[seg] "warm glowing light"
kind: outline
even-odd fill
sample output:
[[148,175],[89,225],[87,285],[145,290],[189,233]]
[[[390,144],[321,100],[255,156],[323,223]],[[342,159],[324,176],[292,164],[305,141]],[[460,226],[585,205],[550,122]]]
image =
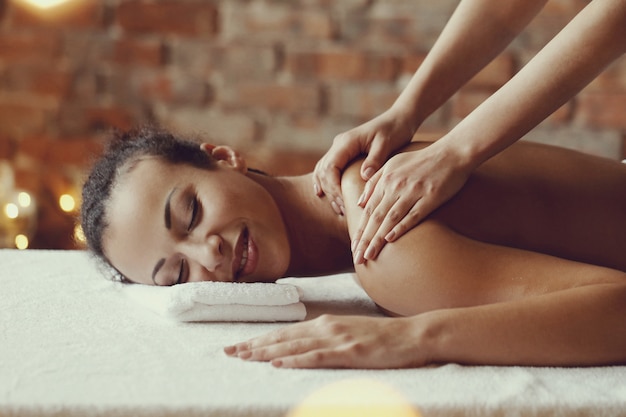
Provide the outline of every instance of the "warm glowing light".
[[70,212],[74,210],[76,206],[76,204],[75,200],[71,195],[67,194],[64,194],[60,196],[59,201],[59,205],[62,210],[66,212]]
[[288,414],[288,417],[385,417],[389,416],[398,417],[420,417],[421,415],[402,395],[387,385],[370,379],[351,379],[336,382],[326,386],[314,392]]
[[31,196],[26,192],[19,192],[18,195],[18,203],[20,206],[25,208],[30,206],[31,204]]
[[4,210],[4,211],[6,215],[9,219],[14,219],[18,217],[19,215],[19,209],[17,205],[13,203],[9,203],[5,205]]
[[79,242],[84,243],[87,241],[86,240],[83,229],[82,229],[81,225],[76,225],[74,229],[74,238]]
[[21,0],[22,2],[32,6],[34,6],[41,9],[48,9],[59,6],[63,4],[68,2],[70,0]]
[[28,237],[22,234],[18,234],[15,238],[15,245],[17,249],[23,250],[28,248],[29,242]]

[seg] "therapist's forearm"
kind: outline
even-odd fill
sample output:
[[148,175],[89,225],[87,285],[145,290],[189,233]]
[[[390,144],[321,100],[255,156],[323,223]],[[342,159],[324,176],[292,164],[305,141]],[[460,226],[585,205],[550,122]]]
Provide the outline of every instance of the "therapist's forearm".
[[414,120],[417,127],[460,88],[503,50],[532,19],[542,8],[547,0],[465,0],[460,3],[431,50],[393,106],[398,108]]
[[626,313],[626,284],[602,284],[570,289],[520,300],[475,307],[429,312],[431,341],[427,344],[431,362],[452,362],[468,364],[558,366],[572,366],[626,364],[626,328],[624,324]]
[[622,0],[594,0],[584,9],[512,79],[477,108],[445,136],[439,145],[452,149],[473,169],[520,138],[569,100],[587,85],[607,66],[626,51],[626,2]]

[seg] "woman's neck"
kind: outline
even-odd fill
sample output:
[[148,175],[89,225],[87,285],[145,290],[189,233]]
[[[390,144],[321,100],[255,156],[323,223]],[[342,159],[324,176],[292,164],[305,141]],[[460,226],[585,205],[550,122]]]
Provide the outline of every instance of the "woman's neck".
[[291,250],[291,260],[285,276],[310,276],[335,273],[352,270],[353,266],[350,248],[350,240],[345,217],[336,215],[326,200],[318,198],[313,192],[311,174],[294,177],[271,177],[250,173],[250,177],[264,187],[273,197],[281,213],[285,223]]

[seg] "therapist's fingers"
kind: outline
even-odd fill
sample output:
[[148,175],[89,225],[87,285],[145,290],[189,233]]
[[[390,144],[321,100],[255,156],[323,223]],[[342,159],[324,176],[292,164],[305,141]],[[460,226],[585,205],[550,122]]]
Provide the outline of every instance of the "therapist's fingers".
[[374,231],[378,228],[385,218],[387,211],[394,203],[393,198],[384,187],[380,187],[379,181],[382,172],[378,171],[366,185],[363,194],[368,196],[358,225],[352,238],[352,242],[351,246],[353,253],[353,259],[356,264],[363,263],[365,259],[365,252],[371,241],[374,235]]
[[314,191],[318,197],[326,195],[334,211],[338,214],[342,215],[345,211],[342,196],[340,184],[341,175],[347,164],[366,149],[363,137],[357,132],[353,130],[339,134],[334,138],[333,143],[325,155],[320,159],[316,165],[312,176]]
[[315,171],[313,176],[314,190],[317,196],[321,197],[325,195],[328,199],[334,212],[338,215],[343,215],[345,210],[345,206],[343,201],[340,187],[341,171],[339,167],[332,165],[327,165],[327,161],[319,160],[316,166]]

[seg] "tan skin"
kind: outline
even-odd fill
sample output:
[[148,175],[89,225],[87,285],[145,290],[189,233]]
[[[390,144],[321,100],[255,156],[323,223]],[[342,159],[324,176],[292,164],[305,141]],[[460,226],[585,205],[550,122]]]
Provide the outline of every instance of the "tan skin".
[[[369,180],[359,203],[368,209],[362,213],[360,224],[352,234],[355,264],[374,259],[387,242],[393,242],[461,189],[471,172],[482,163],[518,140],[578,93],[611,63],[626,53],[626,3],[622,0],[592,0],[535,56],[510,80],[432,146],[404,157],[387,160],[392,152],[409,142],[422,122],[504,49],[532,20],[546,4],[546,0],[467,0],[460,3],[433,47],[393,105],[381,115],[336,137],[331,148],[317,164],[313,177],[314,189],[340,213],[343,205],[340,187],[341,172],[352,159],[360,154],[368,154],[360,169],[362,177]],[[389,212],[397,213],[394,217],[384,215]]]
[[[249,360],[271,361],[277,367],[347,367],[388,368],[420,366],[440,362],[525,365],[587,365],[626,363],[626,259],[621,248],[626,247],[626,195],[615,190],[626,190],[626,166],[619,163],[540,145],[517,144],[480,166],[459,194],[392,245],[384,247],[377,260],[355,266],[360,283],[376,303],[394,317],[387,318],[326,316],[284,327],[272,333],[224,349],[227,354]],[[351,267],[350,236],[355,231],[362,209],[356,204],[364,185],[360,175],[357,161],[344,173],[342,182],[347,224],[320,200],[309,194],[310,175],[290,178],[263,177],[246,171],[231,153],[223,158],[227,175],[242,175],[269,192],[283,221],[291,255],[281,276],[316,275],[337,272]],[[114,234],[104,241],[105,249],[115,247]],[[167,178],[174,178],[173,166],[160,162],[167,170]],[[121,267],[125,260],[110,256],[114,266]],[[423,148],[429,144],[413,144],[406,151]],[[223,219],[213,219],[205,231]],[[124,194],[124,181],[117,192]],[[117,205],[115,194],[110,205]],[[194,262],[190,251],[188,263]]]

